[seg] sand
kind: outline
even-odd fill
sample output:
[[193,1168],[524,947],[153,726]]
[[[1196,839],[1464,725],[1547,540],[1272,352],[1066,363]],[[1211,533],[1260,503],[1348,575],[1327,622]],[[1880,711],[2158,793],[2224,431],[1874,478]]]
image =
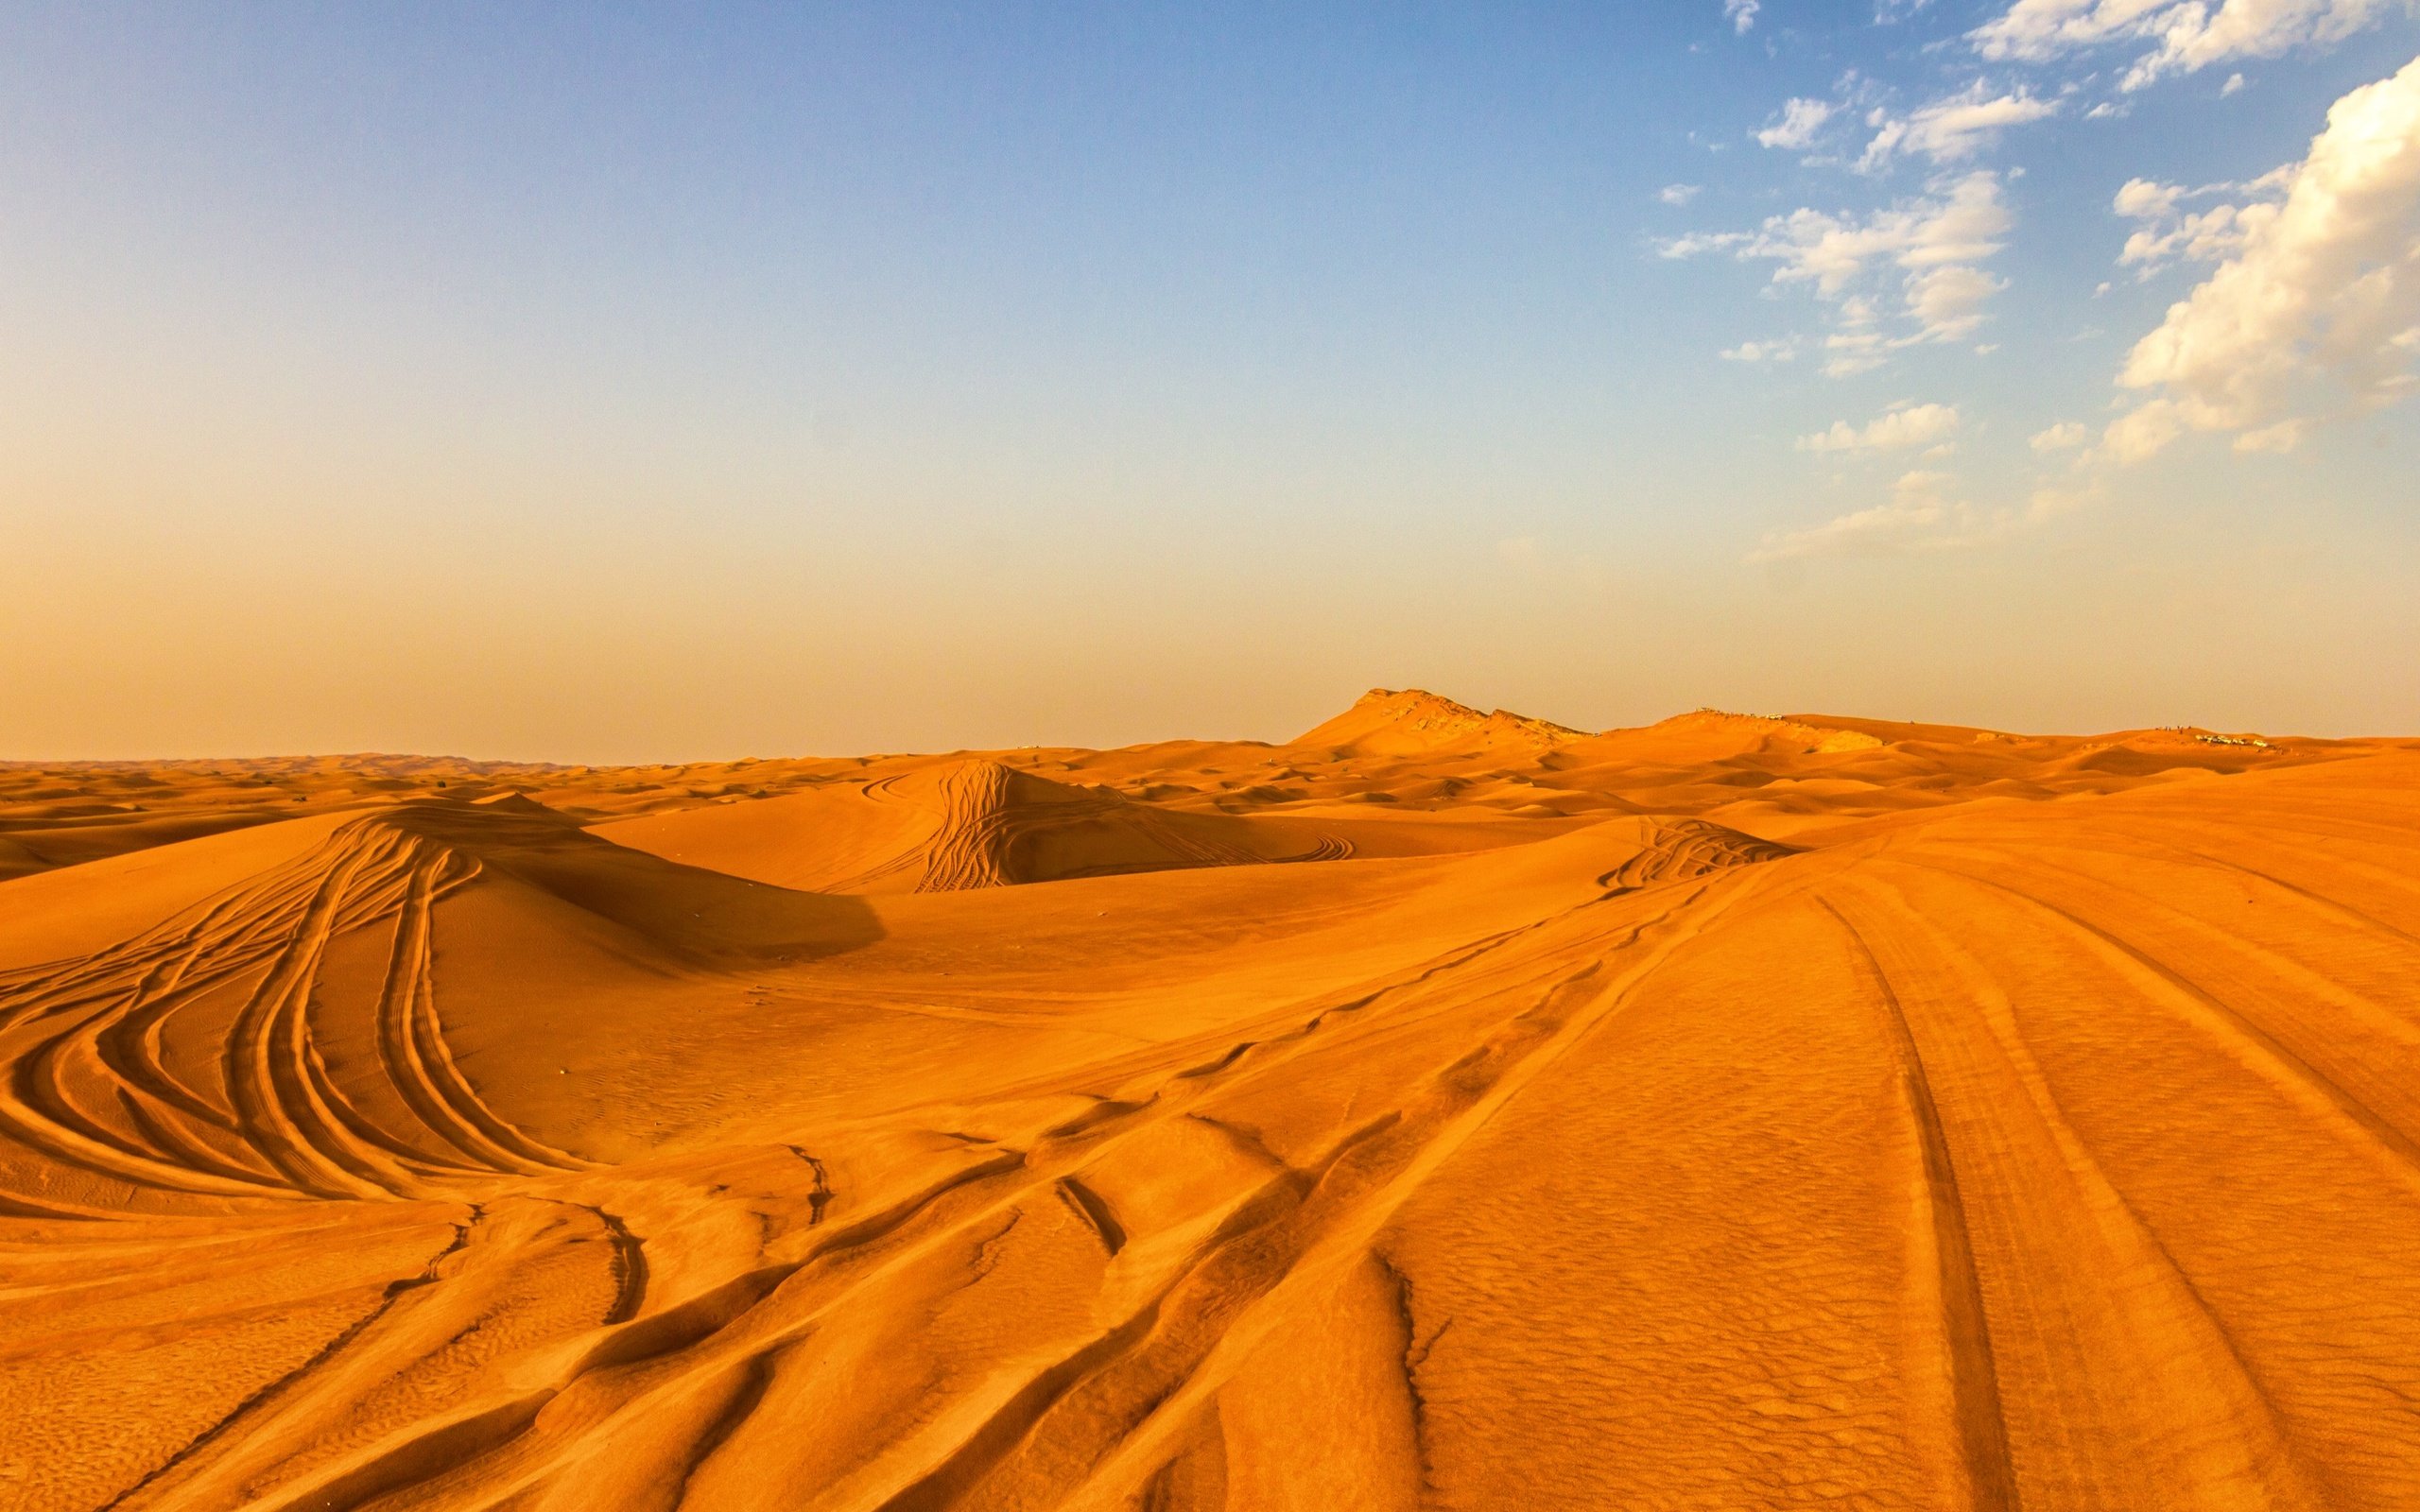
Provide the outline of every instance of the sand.
[[390,757],[0,768],[0,1508],[66,1509],[1120,1508],[2400,1508],[2420,1501],[2420,741],[2326,742],[2186,730],[2056,737],[1805,714],[1698,713],[1600,735],[1385,689],[1298,740],[590,769]]

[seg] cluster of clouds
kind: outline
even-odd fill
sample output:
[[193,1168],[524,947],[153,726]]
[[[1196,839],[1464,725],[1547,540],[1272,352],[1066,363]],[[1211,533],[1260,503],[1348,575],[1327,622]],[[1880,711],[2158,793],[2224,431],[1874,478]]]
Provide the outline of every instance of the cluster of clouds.
[[1899,113],[1876,100],[1869,81],[1853,72],[1842,77],[1840,98],[1790,96],[1751,138],[1765,148],[1807,153],[1810,164],[1845,163],[1863,175],[1878,174],[1902,158],[1926,160],[1936,166],[1960,163],[1997,144],[2003,130],[2060,114],[2063,101],[2035,94],[2030,85],[1995,86],[1979,77],[1964,88]]
[[[2031,527],[2099,496],[2108,468],[2143,461],[2193,433],[2228,435],[2238,452],[2287,452],[2326,421],[2373,411],[2420,387],[2420,58],[2336,101],[2305,157],[2252,180],[2187,187],[2137,177],[2125,184],[2110,208],[2128,231],[2117,263],[2144,281],[2179,268],[2203,270],[2198,283],[2132,348],[2116,376],[2121,414],[2103,427],[2065,420],[2031,437],[2031,452],[2065,473],[2019,507],[1984,509],[1966,499],[1950,472],[1921,465],[1899,473],[1883,502],[1764,539],[1755,559],[1925,552],[1982,544]],[[1767,292],[1803,286],[1824,307],[1824,333],[1744,341],[1720,354],[1739,363],[1783,363],[1818,351],[1829,377],[1871,371],[1905,347],[1974,338],[2006,281],[1987,266],[2015,229],[2004,187],[2023,171],[1973,166],[2007,131],[2062,114],[2106,115],[2126,110],[2122,96],[2169,77],[2341,42],[2414,0],[2017,0],[1962,38],[1968,54],[2006,71],[2115,49],[2128,54],[2114,81],[2120,96],[2083,108],[2093,73],[2045,94],[2029,82],[1975,77],[1959,89],[1902,111],[1854,71],[1826,97],[1789,97],[1752,137],[1765,148],[1798,153],[1807,164],[1878,178],[1904,162],[1927,165],[1922,190],[1863,214],[1806,208],[1767,217],[1755,230],[1688,233],[1659,244],[1664,257],[1722,256],[1774,265]],[[1846,462],[1916,453],[1931,463],[1954,451],[1962,416],[1950,404],[1900,402],[1860,425],[1844,420],[1797,441],[1799,450]],[[1887,24],[1924,8],[1929,0],[1882,0],[1876,20]],[[1756,7],[1733,3],[1724,11],[1742,34],[1754,25]],[[2220,94],[2245,87],[2234,72]]]
[[[1831,310],[1832,329],[1824,340],[1826,374],[1841,377],[1879,367],[1890,352],[1911,345],[1965,339],[1983,322],[1983,304],[2006,284],[1981,266],[2002,249],[2014,219],[2003,200],[2001,177],[1988,169],[1935,180],[1924,192],[1863,215],[1802,209],[1768,218],[1753,232],[1695,233],[1667,240],[1658,249],[1667,259],[1716,254],[1776,264],[1770,282],[1776,287],[1806,286]],[[1797,354],[1798,343],[1751,343],[1723,354],[1741,361],[1785,360]]]
[[2239,194],[2255,198],[2282,194],[2291,185],[2293,164],[2246,183],[2221,183],[2190,189],[2142,179],[2130,180],[2116,196],[2112,208],[2118,216],[2140,223],[2127,238],[2118,260],[2121,266],[2135,267],[2139,279],[2147,280],[2178,262],[2211,262],[2240,249],[2260,215],[2246,215],[2245,210],[2267,211],[2274,207],[2219,203],[2200,212],[2186,208],[2189,203],[2223,194]]
[[2214,6],[2207,0],[2017,0],[2007,11],[1968,34],[1976,52],[1985,60],[2044,62],[2116,45],[2134,44],[2140,50],[2119,81],[2121,90],[2136,91],[2170,74],[2189,74],[2219,63],[2279,57],[2295,48],[2329,45],[2346,39],[2385,16],[2399,0],[2225,0]]
[[[1988,61],[2041,64],[2116,47],[2133,47],[2135,55],[2118,80],[2121,91],[2135,92],[2167,77],[2246,60],[2277,58],[2296,49],[2333,45],[2358,34],[2409,0],[2015,0],[2007,10],[1968,32],[1964,39],[1974,54]],[[1741,36],[1753,29],[1761,8],[1758,0],[1722,0],[1722,15]],[[1876,0],[1875,20],[1887,26],[1926,8],[1931,0]],[[2239,74],[2229,80],[2227,94],[2241,87]]]
[[2118,377],[2120,387],[2148,397],[2108,428],[2101,445],[2116,461],[2139,461],[2190,432],[2231,432],[2238,451],[2290,451],[2317,421],[2336,413],[2374,411],[2420,387],[2412,367],[2420,354],[2420,58],[2394,75],[2338,99],[2306,158],[2255,182],[2284,196],[2180,215],[2185,191],[2135,180],[2119,193],[2117,210],[2167,229],[2136,232],[2124,254],[2143,262],[2169,257],[2218,262],[2216,268],[2133,348]]

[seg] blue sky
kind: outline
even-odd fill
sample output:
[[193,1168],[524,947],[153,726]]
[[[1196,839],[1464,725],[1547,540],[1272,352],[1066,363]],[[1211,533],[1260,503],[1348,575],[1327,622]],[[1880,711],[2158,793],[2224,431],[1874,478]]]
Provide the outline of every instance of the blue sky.
[[[2420,220],[2400,73],[2420,52],[2420,16],[2395,3],[1792,5],[1701,3],[1552,8],[841,8],[15,7],[0,19],[0,507],[19,572],[0,605],[0,756],[388,747],[599,760],[1293,732],[1373,683],[1415,683],[1586,726],[1637,722],[1704,702],[2078,730],[2176,722],[2323,732],[2420,729],[2420,429],[2405,398]],[[2231,314],[2283,288],[2299,318],[2248,332]]]

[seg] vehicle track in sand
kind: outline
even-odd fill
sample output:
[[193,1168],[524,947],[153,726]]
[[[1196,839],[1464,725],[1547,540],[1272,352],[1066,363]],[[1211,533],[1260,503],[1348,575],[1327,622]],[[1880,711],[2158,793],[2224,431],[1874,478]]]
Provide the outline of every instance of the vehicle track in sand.
[[[433,902],[476,877],[479,863],[372,816],[350,822],[308,854],[84,960],[0,973],[0,1044],[9,1060],[0,1091],[0,1132],[103,1184],[78,1201],[20,1187],[0,1192],[0,1199],[44,1211],[105,1214],[127,1190],[219,1197],[368,1197],[423,1195],[455,1176],[577,1170],[582,1161],[527,1140],[489,1110],[454,1063],[436,1014],[427,922]],[[418,1127],[389,1130],[370,1118],[332,1081],[312,1030],[320,957],[332,936],[393,923],[393,961],[377,1010],[379,1053],[396,1094],[419,1116]],[[226,991],[243,992],[208,1080],[171,1071],[162,1043],[175,1021]]]

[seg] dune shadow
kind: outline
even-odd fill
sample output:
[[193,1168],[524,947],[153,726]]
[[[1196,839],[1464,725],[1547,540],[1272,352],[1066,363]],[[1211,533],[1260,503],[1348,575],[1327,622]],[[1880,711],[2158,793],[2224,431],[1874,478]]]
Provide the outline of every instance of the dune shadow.
[[701,966],[729,969],[819,959],[861,948],[882,939],[886,932],[871,902],[861,897],[800,891],[673,861],[592,834],[572,818],[528,802],[510,806],[417,802],[388,812],[389,822],[448,847],[646,938],[657,947]]

